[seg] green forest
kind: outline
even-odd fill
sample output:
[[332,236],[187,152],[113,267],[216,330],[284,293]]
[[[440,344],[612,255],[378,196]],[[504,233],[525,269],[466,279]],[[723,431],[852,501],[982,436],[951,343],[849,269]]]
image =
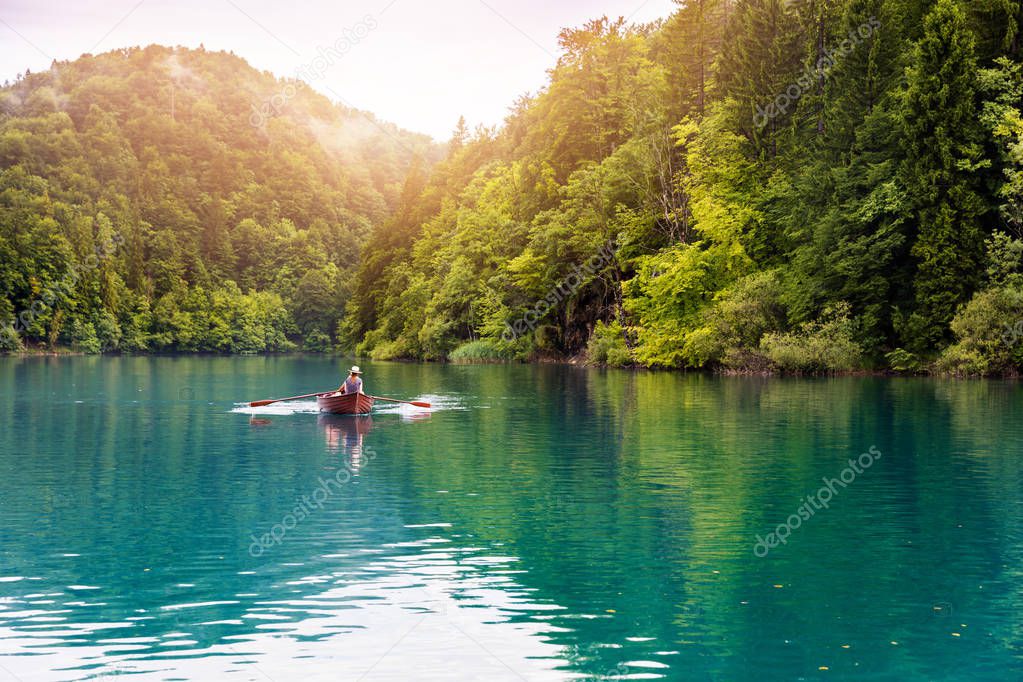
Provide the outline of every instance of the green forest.
[[425,136],[402,131],[365,113],[337,106],[296,80],[278,80],[229,53],[154,46],[126,49],[52,65],[45,73],[27,73],[0,91],[0,322],[0,350],[68,348],[84,352],[275,352],[302,349],[317,351],[333,350],[362,248],[373,230],[395,212],[410,168],[439,161],[444,149]]
[[560,55],[543,90],[517,99],[502,127],[470,130],[461,122],[445,146],[333,104],[304,87],[282,107],[271,106],[254,127],[251,113],[288,83],[254,71],[234,55],[153,46],[54,64],[47,73],[28,74],[0,90],[0,317],[13,321],[0,332],[2,349],[67,347],[88,352],[345,350],[377,359],[488,361],[584,360],[596,364],[750,372],[820,373],[871,370],[1013,376],[1023,363],[1023,2],[1009,0],[680,0],[674,15],[650,25],[603,18],[560,32]]

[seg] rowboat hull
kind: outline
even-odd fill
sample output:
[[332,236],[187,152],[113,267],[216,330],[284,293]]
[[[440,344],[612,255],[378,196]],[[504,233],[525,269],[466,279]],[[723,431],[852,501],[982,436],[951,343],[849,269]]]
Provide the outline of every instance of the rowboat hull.
[[351,415],[370,414],[374,402],[373,398],[364,394],[340,394],[334,393],[317,396],[317,403],[321,412],[343,415]]

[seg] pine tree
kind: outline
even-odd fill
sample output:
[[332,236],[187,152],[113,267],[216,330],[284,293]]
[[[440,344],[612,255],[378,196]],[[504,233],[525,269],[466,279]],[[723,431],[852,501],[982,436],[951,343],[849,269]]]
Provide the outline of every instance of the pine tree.
[[448,149],[449,155],[461,148],[465,145],[469,138],[469,133],[466,121],[463,114],[459,118],[448,145]]
[[982,166],[980,141],[981,135],[975,89],[978,75],[974,37],[967,24],[965,14],[956,0],[939,0],[925,18],[924,33],[913,54],[905,102],[904,125],[906,159],[903,168],[904,182],[914,204],[915,236],[912,252],[918,263],[914,281],[915,307],[901,333],[907,346],[923,352],[932,351],[939,342],[948,338],[948,326],[958,306],[967,300],[978,284],[983,247],[981,223],[986,207],[978,193],[977,170]]
[[826,115],[828,146],[835,154],[847,154],[866,118],[879,106],[883,106],[894,91],[900,75],[900,43],[904,18],[896,4],[882,0],[850,0],[846,6],[838,33],[839,37],[857,36],[862,42],[836,60],[828,75],[827,97],[829,105]]
[[977,55],[983,64],[1001,55],[1019,59],[1021,50],[1021,30],[1023,30],[1023,3],[1019,0],[974,0],[968,4],[978,38]]
[[729,0],[674,0],[680,7],[666,22],[658,37],[654,50],[657,60],[666,66],[670,90],[668,108],[670,116],[676,121],[687,115],[703,116],[711,93],[712,64],[722,49],[725,29],[732,4]]
[[847,49],[853,45],[842,43],[847,36],[838,31],[842,17],[843,0],[791,0],[789,7],[794,19],[798,24],[798,38],[801,42],[800,51],[803,56],[802,68],[799,74],[800,93],[795,115],[799,127],[811,130],[815,136],[822,136],[826,127],[825,113],[827,108],[826,87],[834,64],[844,58]]
[[726,46],[719,61],[718,76],[723,95],[732,99],[736,105],[741,132],[751,141],[761,156],[773,157],[778,153],[777,133],[785,127],[796,107],[799,97],[812,87],[809,75],[799,73],[805,57],[801,28],[797,17],[785,0],[739,0],[730,19],[726,35]]

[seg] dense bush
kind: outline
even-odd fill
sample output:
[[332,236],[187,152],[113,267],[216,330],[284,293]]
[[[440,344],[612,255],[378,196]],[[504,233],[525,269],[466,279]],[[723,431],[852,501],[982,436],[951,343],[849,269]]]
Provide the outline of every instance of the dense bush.
[[482,339],[468,342],[457,347],[447,356],[452,363],[461,364],[494,363],[506,362],[513,359],[513,354],[504,344],[490,339]]
[[798,330],[786,333],[767,333],[761,341],[761,352],[782,371],[796,373],[811,373],[815,374],[854,370],[860,367],[863,360],[862,350],[855,340],[856,331],[849,317],[849,306],[841,304],[826,309],[821,319],[801,325]]
[[1015,279],[1023,272],[1023,240],[1016,239],[1003,232],[996,232],[987,242],[987,277],[990,284],[996,286],[1004,285]]
[[759,352],[760,342],[764,334],[785,329],[786,314],[781,302],[781,286],[775,272],[767,271],[746,276],[716,296],[714,305],[705,315],[706,324],[687,335],[685,346],[688,361],[694,366],[718,365],[737,370],[762,370],[765,364]]
[[957,341],[945,350],[937,360],[936,367],[940,372],[962,376],[981,376],[995,374],[1015,374],[1023,364],[1023,279],[1016,277],[1003,286],[990,288],[977,294],[953,319],[951,327]]
[[95,354],[101,352],[102,348],[102,343],[99,338],[92,322],[77,320],[71,325],[70,334],[71,348],[76,351],[89,354]]
[[305,335],[302,347],[305,351],[317,353],[325,353],[330,351],[332,347],[332,341],[329,335],[318,329],[313,329]]
[[922,364],[919,358],[914,354],[901,348],[898,348],[884,355],[890,369],[899,372],[915,373],[921,371]]
[[23,346],[20,338],[14,328],[8,325],[0,325],[0,353],[13,353],[23,350]]
[[607,323],[598,321],[588,342],[587,349],[587,358],[589,363],[614,367],[627,366],[633,364],[634,360],[626,342],[622,326],[618,321]]
[[110,311],[105,310],[95,316],[94,324],[100,352],[109,352],[119,350],[123,335],[121,327],[116,318]]

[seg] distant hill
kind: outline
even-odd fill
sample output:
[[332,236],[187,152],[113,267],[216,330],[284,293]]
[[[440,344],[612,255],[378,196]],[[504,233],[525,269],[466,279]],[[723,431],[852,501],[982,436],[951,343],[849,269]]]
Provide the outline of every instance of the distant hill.
[[444,151],[429,138],[375,119],[372,115],[333,104],[304,83],[259,72],[233,54],[152,45],[54,63],[48,71],[26,75],[0,89],[0,328],[0,350],[28,345],[72,347],[87,351],[112,350],[257,351],[328,347],[344,309],[350,275],[369,232],[393,212],[410,169],[430,167]]

